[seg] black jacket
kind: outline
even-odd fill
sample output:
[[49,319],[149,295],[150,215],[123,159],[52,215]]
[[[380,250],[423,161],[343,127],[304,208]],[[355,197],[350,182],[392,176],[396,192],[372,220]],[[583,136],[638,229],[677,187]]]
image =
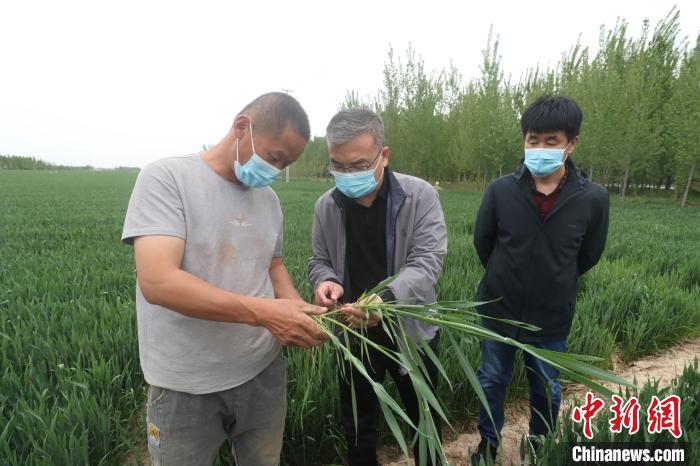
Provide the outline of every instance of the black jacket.
[[477,292],[477,300],[501,300],[480,307],[478,311],[484,315],[521,321],[541,327],[541,331],[533,332],[489,319],[483,319],[485,325],[501,334],[525,342],[550,342],[568,337],[573,318],[578,278],[597,263],[604,249],[608,230],[609,214],[609,194],[603,187],[592,182],[568,159],[568,176],[560,194],[544,221],[540,222],[528,171],[522,163],[512,175],[503,176],[491,183],[484,194],[475,224],[474,243],[480,259],[486,270]]

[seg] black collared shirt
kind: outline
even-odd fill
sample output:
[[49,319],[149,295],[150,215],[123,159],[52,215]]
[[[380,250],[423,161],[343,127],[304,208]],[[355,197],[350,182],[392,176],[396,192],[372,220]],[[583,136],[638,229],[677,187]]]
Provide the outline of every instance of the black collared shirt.
[[344,196],[346,211],[346,259],[348,266],[350,289],[350,295],[344,298],[350,298],[350,302],[355,302],[363,292],[371,289],[388,277],[386,246],[387,203],[389,192],[389,178],[385,175],[383,179],[383,183],[373,203],[368,208],[353,200]]

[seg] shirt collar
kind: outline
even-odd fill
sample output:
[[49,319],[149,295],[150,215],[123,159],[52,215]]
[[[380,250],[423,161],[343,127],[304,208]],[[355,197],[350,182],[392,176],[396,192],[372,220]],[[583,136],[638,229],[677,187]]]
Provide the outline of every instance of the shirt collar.
[[[558,192],[562,190],[566,182],[568,177],[568,173],[569,169],[567,163],[564,164],[565,170],[564,175],[555,189],[550,195],[554,193]],[[534,178],[531,173],[529,176],[529,181],[531,189],[536,193],[540,193],[537,189],[534,180]],[[529,173],[529,169],[527,172]]]
[[389,178],[387,175],[387,171],[388,167],[385,167],[383,171],[382,180],[381,179],[382,185],[378,193],[377,197],[379,197],[386,200],[388,197],[390,189],[390,183]]

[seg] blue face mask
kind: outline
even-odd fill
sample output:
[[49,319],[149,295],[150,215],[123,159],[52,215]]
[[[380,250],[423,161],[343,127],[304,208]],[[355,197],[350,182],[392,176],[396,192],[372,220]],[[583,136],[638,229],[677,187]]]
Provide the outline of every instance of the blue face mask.
[[568,145],[563,148],[525,148],[525,165],[533,176],[538,177],[543,177],[552,173],[563,165],[565,151]]
[[239,162],[239,139],[236,140],[236,161],[234,166],[236,177],[246,186],[255,188],[268,186],[273,183],[281,172],[281,170],[267,162],[255,153],[253,138],[252,122],[250,125],[251,143],[253,150],[253,154],[249,160],[242,166]]
[[[360,198],[365,196],[372,192],[377,186],[381,180],[376,181],[374,173],[376,166],[367,170],[352,173],[332,172],[335,178],[336,187],[344,194],[348,197],[354,199]],[[381,157],[378,157],[378,164],[381,160]]]

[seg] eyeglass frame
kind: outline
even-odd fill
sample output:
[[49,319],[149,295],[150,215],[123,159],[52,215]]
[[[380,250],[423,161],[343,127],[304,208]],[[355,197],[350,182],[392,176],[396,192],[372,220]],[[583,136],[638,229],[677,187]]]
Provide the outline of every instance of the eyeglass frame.
[[344,166],[337,170],[337,165],[332,162],[328,164],[327,168],[328,172],[332,175],[339,174],[349,174],[358,173],[373,169],[376,169],[375,162],[380,158],[384,148],[380,148],[378,152],[376,157],[369,163],[369,165],[356,168],[351,168]]

